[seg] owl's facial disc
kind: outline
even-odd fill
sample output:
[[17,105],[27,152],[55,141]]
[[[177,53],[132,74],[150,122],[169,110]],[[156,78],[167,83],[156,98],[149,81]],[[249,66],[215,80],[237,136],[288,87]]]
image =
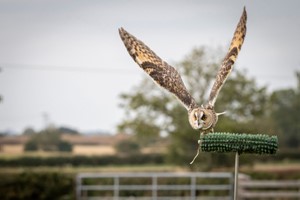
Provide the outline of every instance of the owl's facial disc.
[[204,126],[205,122],[204,120],[203,120],[205,116],[204,117],[204,113],[202,109],[201,108],[197,108],[197,109],[192,110],[189,116],[189,120],[190,124],[192,127],[192,128],[196,129],[200,129]]
[[202,108],[201,107],[199,108],[193,109],[189,115],[189,121],[192,128],[197,129],[204,130],[208,130],[211,128],[213,128],[217,121],[217,117],[218,118],[216,114],[212,109]]

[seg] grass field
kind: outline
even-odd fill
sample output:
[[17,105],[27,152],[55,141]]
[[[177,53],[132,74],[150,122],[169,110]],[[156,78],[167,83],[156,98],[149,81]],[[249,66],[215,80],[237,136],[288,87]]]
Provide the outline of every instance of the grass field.
[[65,156],[63,157],[71,156],[75,156],[79,155],[86,156],[96,156],[115,155],[116,153],[115,149],[109,146],[91,145],[74,145],[73,150],[72,152],[54,152],[40,151],[24,152],[23,149],[23,145],[3,145],[2,147],[2,151],[0,151],[0,158],[11,159],[22,157],[52,157]]
[[[180,172],[189,171],[190,169],[188,165],[185,167],[181,166],[167,165],[127,165],[123,166],[118,166],[84,167],[71,167],[73,166],[56,167],[0,167],[0,173],[12,173],[33,172],[48,172],[69,173],[92,172]],[[258,163],[251,166],[240,166],[240,172],[245,173],[249,173],[249,172],[253,173],[257,172],[258,173],[265,173],[263,172],[272,173],[286,173],[298,175],[300,179],[300,163]],[[212,171],[233,171],[233,168],[213,168]]]
[[20,144],[13,144],[15,145],[7,144],[3,144],[2,146],[1,144],[1,149],[0,154],[11,154],[9,155],[21,154],[25,151],[22,150],[24,149],[24,145]]
[[178,167],[179,166],[163,165],[155,165],[135,166],[131,166],[127,165],[129,166],[117,166],[95,167],[73,167],[69,166],[61,167],[34,167],[26,168],[22,167],[10,168],[12,167],[6,168],[1,168],[0,166],[0,173],[12,173],[33,172],[49,172],[66,173],[70,173],[91,172],[179,172],[188,171],[188,168]]
[[299,172],[300,174],[300,162],[295,162],[297,163],[291,162],[282,162],[278,163],[257,163],[250,167],[249,166],[245,166],[240,169],[244,170],[248,170],[252,169],[253,171],[257,171],[264,172],[262,171],[273,172]]

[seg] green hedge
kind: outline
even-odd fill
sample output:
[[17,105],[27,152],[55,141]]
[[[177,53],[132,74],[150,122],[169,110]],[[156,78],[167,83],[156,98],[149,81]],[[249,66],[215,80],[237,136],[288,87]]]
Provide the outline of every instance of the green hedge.
[[[73,167],[82,166],[97,166],[120,165],[132,165],[155,164],[165,164],[167,156],[163,154],[134,154],[136,155],[121,156],[123,155],[111,156],[66,156],[44,157],[25,156],[16,158],[0,158],[0,167],[29,167],[50,166],[48,167],[57,166],[75,166]],[[250,164],[259,161],[270,161],[295,160],[300,160],[300,155],[299,151],[283,151],[279,150],[275,155],[263,155],[245,154],[240,156],[241,164]],[[214,166],[220,166],[218,167],[227,166],[232,166],[234,162],[234,153],[204,153],[211,155],[210,159]],[[187,162],[182,162],[183,166],[187,164]],[[201,155],[197,158],[200,159]]]
[[159,154],[146,154],[148,155],[136,154],[138,155],[122,156],[67,156],[45,157],[21,157],[8,159],[0,158],[0,167],[25,167],[52,166],[67,166],[65,165],[72,166],[99,166],[116,165],[139,164],[160,164],[164,163],[164,156]]
[[31,199],[48,200],[54,200],[52,199],[61,200],[68,200],[75,199],[75,190],[74,192],[75,184],[74,176],[56,173],[22,173],[20,174],[0,174],[0,200],[27,200]]

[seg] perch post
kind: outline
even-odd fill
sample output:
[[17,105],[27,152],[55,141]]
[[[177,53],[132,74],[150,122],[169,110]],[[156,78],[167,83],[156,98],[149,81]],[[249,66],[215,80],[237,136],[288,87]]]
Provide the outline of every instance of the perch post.
[[237,193],[238,187],[237,189],[238,185],[238,173],[239,169],[238,171],[239,163],[239,155],[237,151],[235,154],[235,164],[234,179],[234,200],[238,199],[237,198]]

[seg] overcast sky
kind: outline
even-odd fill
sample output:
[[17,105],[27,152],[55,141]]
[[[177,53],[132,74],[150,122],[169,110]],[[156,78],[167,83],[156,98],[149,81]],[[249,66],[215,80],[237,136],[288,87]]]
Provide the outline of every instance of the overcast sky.
[[101,130],[114,133],[116,126],[124,116],[122,110],[117,106],[120,102],[119,94],[130,90],[133,86],[138,84],[145,75],[128,55],[118,35],[118,28],[123,27],[143,41],[160,55],[166,61],[173,64],[183,59],[194,47],[204,45],[215,48],[220,47],[227,49],[245,4],[248,13],[247,36],[242,50],[235,66],[241,69],[247,69],[249,76],[255,78],[259,84],[268,86],[269,91],[296,86],[295,71],[300,69],[300,1],[261,0],[243,1],[239,0],[231,1],[205,1],[195,0],[179,1],[173,0],[163,1],[159,0],[145,1],[136,0],[124,1],[108,1],[26,0],[0,0],[0,95],[4,97],[0,105],[0,132],[9,130],[20,132],[26,127],[32,127],[37,130],[43,128],[48,121],[58,126],[68,126],[83,131],[90,131]]

